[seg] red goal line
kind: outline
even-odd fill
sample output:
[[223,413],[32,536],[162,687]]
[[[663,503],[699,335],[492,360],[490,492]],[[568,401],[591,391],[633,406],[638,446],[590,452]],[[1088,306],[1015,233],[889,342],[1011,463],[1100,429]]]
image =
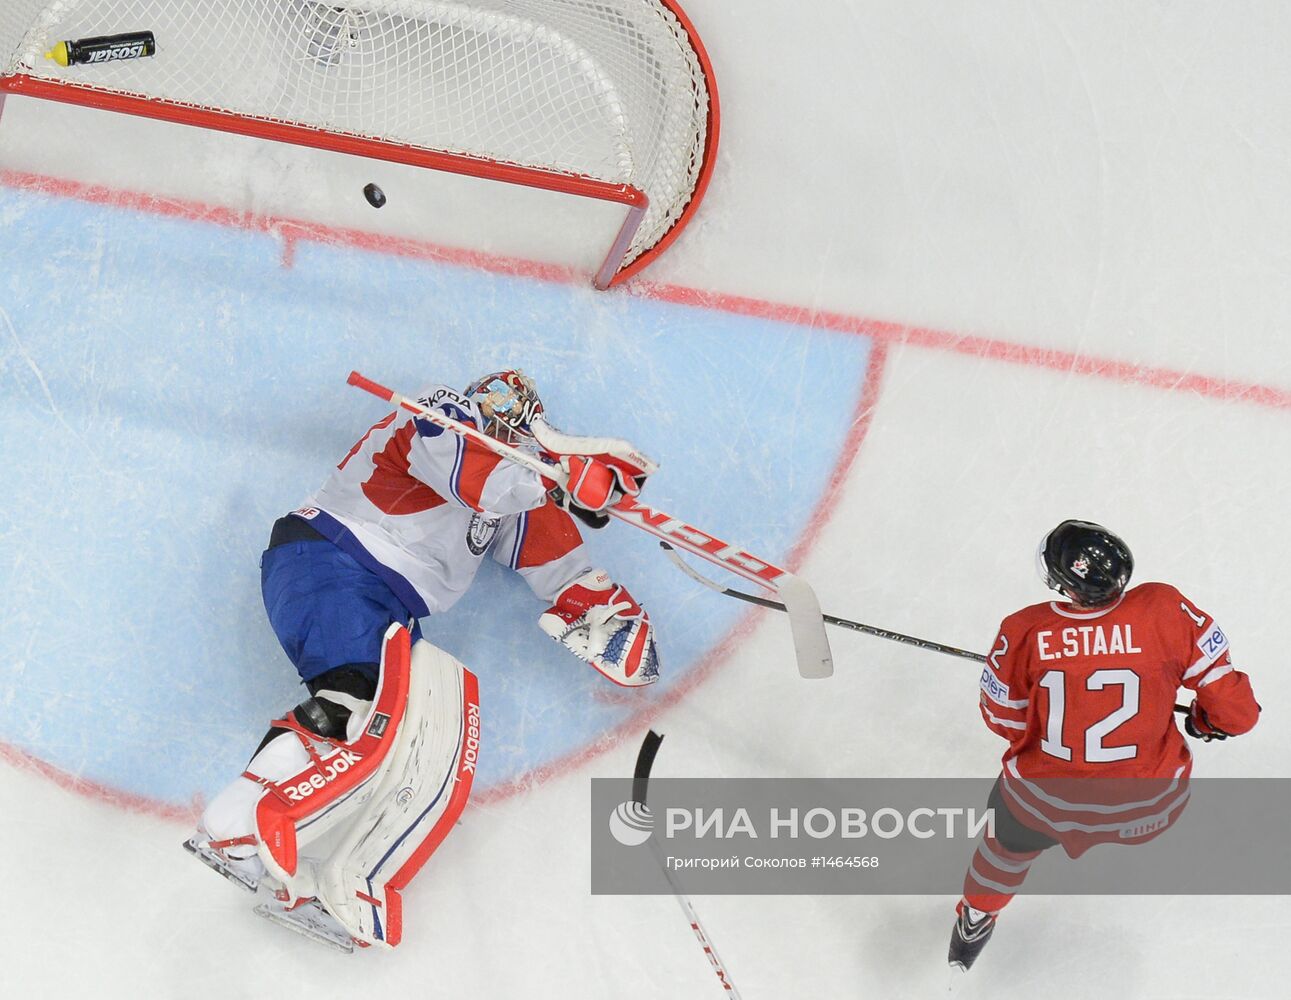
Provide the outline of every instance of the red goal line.
[[[1079,375],[1273,409],[1291,410],[1291,389],[1049,348],[800,306],[637,278],[628,285],[631,294],[655,300],[782,322],[803,327],[864,336],[889,346],[906,344],[1029,367]],[[284,217],[259,216],[194,201],[125,190],[15,170],[0,170],[0,186],[155,214],[269,234],[282,239],[284,264],[290,265],[295,245],[303,241],[342,245],[366,251],[448,263],[556,283],[582,285],[585,276],[571,268]]]

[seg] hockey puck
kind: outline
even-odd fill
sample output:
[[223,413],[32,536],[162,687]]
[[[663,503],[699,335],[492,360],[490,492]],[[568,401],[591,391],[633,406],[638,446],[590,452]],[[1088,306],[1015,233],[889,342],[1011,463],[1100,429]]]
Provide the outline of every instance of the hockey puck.
[[363,193],[367,201],[375,208],[382,208],[386,202],[386,197],[382,189],[374,183],[368,183],[363,189]]

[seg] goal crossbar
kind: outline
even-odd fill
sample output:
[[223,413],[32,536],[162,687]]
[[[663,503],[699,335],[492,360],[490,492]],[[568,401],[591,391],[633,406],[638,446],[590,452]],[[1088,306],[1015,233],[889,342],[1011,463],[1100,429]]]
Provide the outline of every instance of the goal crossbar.
[[620,270],[626,251],[641,224],[649,204],[647,194],[629,185],[611,183],[590,177],[517,165],[290,123],[242,115],[182,103],[108,91],[78,84],[51,81],[23,75],[0,76],[0,111],[3,107],[3,92],[264,139],[572,195],[622,205],[626,210],[625,218],[593,281],[602,290],[627,278]]
[[718,104],[711,63],[679,0],[0,0],[0,108],[9,93],[512,184],[621,206],[625,215],[594,278],[598,288],[620,283],[645,267],[669,246],[693,216],[711,178],[719,131]]

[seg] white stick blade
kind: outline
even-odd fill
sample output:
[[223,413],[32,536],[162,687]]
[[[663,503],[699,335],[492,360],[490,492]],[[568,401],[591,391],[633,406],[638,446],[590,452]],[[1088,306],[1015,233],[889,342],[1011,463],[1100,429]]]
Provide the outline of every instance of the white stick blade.
[[776,581],[776,587],[784,603],[790,622],[800,676],[810,679],[828,678],[833,675],[833,662],[820,603],[813,589],[802,579],[791,574],[785,574]]

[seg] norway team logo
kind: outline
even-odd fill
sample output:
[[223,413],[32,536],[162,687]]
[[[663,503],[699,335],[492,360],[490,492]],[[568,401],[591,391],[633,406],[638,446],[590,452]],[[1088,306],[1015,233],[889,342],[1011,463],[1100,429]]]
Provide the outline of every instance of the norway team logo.
[[620,803],[609,816],[609,829],[614,838],[623,846],[639,846],[648,840],[654,830],[654,819],[650,810],[642,803],[634,801]]
[[478,513],[473,513],[468,526],[466,540],[469,551],[474,555],[479,556],[484,554],[488,549],[502,522],[500,517],[485,517]]

